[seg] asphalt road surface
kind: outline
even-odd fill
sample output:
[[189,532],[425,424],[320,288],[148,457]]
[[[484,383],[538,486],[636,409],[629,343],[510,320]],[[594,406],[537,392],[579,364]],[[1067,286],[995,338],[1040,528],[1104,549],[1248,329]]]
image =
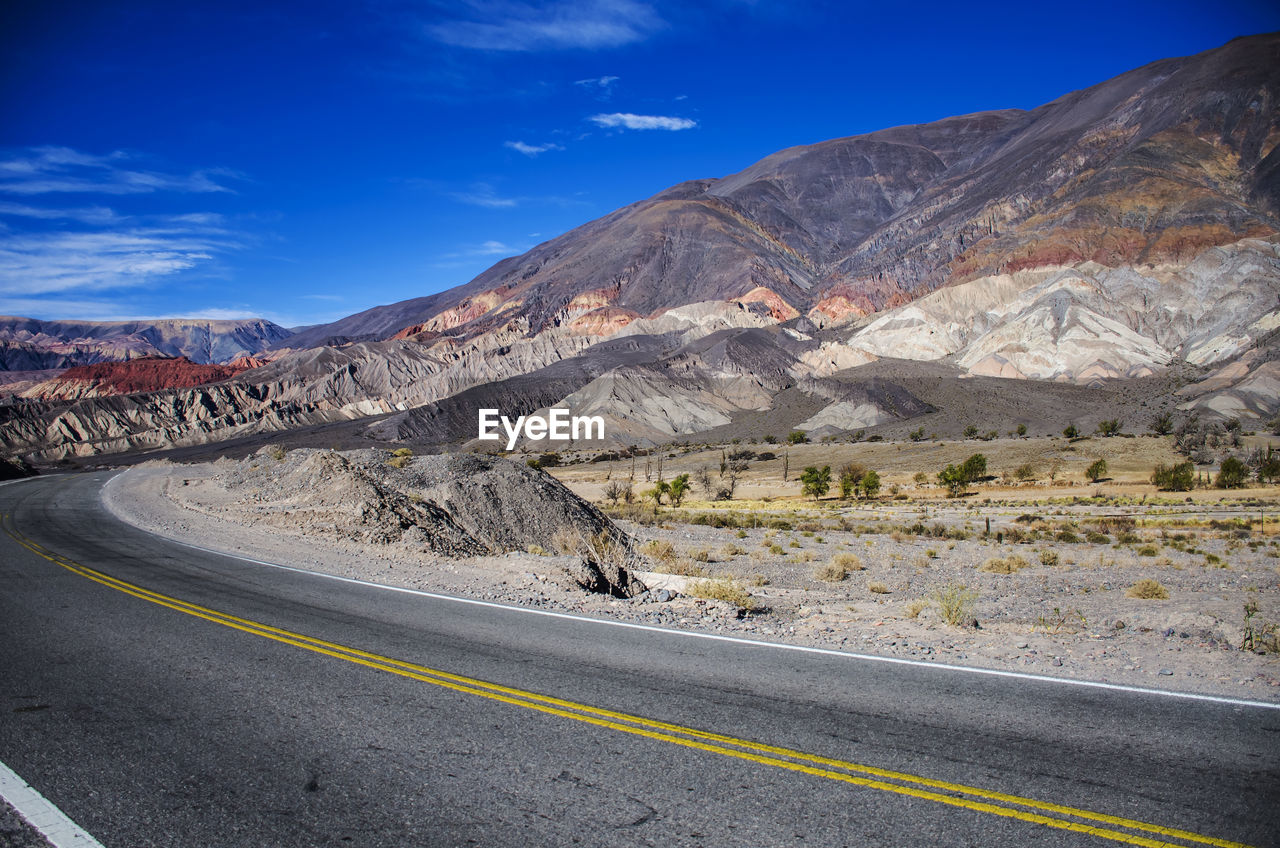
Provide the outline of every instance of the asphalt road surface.
[[101,508],[97,494],[108,473],[41,478],[0,487],[0,759],[105,846],[531,846],[544,845],[921,846],[1280,845],[1280,710],[984,675],[710,639],[399,592],[266,566],[183,547],[120,524]]

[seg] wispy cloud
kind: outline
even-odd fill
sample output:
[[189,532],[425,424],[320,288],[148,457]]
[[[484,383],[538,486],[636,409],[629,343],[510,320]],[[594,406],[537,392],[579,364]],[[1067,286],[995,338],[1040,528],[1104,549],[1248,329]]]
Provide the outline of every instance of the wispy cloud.
[[550,151],[563,151],[565,148],[561,145],[553,143],[547,143],[539,145],[531,145],[521,141],[505,141],[503,145],[531,158],[535,157],[542,153]]
[[617,76],[600,76],[602,77],[578,80],[574,84],[594,94],[598,100],[605,101],[609,100],[612,95],[613,86],[620,78]]
[[484,183],[475,183],[468,191],[454,192],[449,192],[448,196],[460,202],[470,205],[496,209],[513,208],[519,205],[519,198],[499,196],[491,184]]
[[45,220],[65,220],[94,225],[100,225],[120,222],[124,218],[108,207],[95,207],[64,209],[42,208],[16,203],[0,201],[0,216],[9,216]]
[[431,38],[449,45],[475,49],[501,51],[531,51],[569,49],[600,49],[620,46],[640,41],[662,28],[665,23],[650,4],[633,0],[553,0],[549,2],[530,2],[526,0],[467,0],[454,19],[426,26],[426,32]]
[[116,152],[105,155],[88,154],[63,147],[38,147],[0,159],[0,192],[21,195],[35,195],[55,193],[81,193],[121,195],[171,191],[190,193],[217,193],[234,191],[222,183],[243,177],[229,169],[204,169],[185,174],[172,174],[129,167],[130,153]]
[[143,285],[155,279],[193,268],[238,245],[221,234],[174,226],[158,228],[133,228],[122,231],[21,233],[7,234],[0,238],[0,293],[29,295],[84,290],[105,290]]
[[40,147],[0,157],[0,193],[25,195],[23,202],[0,200],[0,295],[51,296],[69,304],[75,301],[64,296],[80,292],[135,288],[200,266],[211,267],[218,256],[242,247],[248,237],[230,228],[222,215],[208,212],[123,215],[105,206],[62,207],[53,200],[63,192],[117,195],[164,191],[181,192],[224,192],[229,190],[211,179],[212,169],[183,176],[125,167],[132,155],[118,152],[105,155],[84,153],[65,147]]
[[610,113],[591,116],[588,120],[603,128],[623,128],[633,130],[658,130],[677,131],[697,127],[697,122],[685,118],[664,116],[639,115],[631,113]]

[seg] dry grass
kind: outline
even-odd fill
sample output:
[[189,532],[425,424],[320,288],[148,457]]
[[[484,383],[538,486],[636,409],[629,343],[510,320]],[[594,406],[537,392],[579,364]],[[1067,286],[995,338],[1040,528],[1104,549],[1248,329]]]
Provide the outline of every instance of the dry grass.
[[941,616],[946,623],[952,626],[957,626],[968,623],[973,617],[973,608],[978,596],[975,592],[967,589],[964,585],[949,584],[935,591],[932,598],[938,605]]
[[929,607],[929,601],[918,598],[909,601],[904,605],[903,610],[904,616],[910,619],[916,619],[923,611]]
[[842,568],[848,571],[860,571],[865,569],[865,566],[860,558],[855,554],[847,552],[841,552],[833,555],[830,561],[830,565]]
[[833,557],[832,561],[815,569],[814,574],[815,579],[826,582],[836,583],[845,580],[848,575],[848,571],[844,566],[837,563]]
[[1128,589],[1125,593],[1127,597],[1138,599],[1166,599],[1170,597],[1167,589],[1155,579],[1147,578],[1139,581]]
[[1004,574],[1011,574],[1028,567],[1029,563],[1021,557],[1016,555],[1011,555],[1005,558],[991,558],[978,568],[981,572]]
[[881,582],[872,581],[868,585],[868,590],[873,593],[878,594],[889,594],[890,590],[887,585]]
[[692,581],[687,588],[687,593],[695,597],[726,602],[743,609],[750,610],[756,607],[755,601],[750,594],[738,581],[727,578],[711,579]]

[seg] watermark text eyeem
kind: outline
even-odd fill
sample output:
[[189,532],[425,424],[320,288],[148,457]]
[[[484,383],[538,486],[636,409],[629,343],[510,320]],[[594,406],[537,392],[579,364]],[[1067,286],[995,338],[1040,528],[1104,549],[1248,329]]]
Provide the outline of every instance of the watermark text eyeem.
[[503,436],[499,428],[505,433],[507,439],[506,450],[513,450],[521,436],[533,441],[545,439],[563,441],[585,439],[603,439],[605,434],[605,424],[602,416],[571,416],[567,409],[553,408],[546,417],[534,415],[517,417],[514,422],[506,416],[500,415],[499,409],[480,409],[478,417],[478,440],[502,441]]

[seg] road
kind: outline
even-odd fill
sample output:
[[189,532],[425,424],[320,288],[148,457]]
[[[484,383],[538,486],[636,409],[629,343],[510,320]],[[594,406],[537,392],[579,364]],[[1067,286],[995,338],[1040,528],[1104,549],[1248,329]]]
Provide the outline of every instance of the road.
[[103,510],[97,496],[108,472],[37,479],[0,487],[0,759],[105,846],[804,845],[811,846],[1280,845],[1280,710],[974,674],[722,641],[430,597],[273,568],[176,545],[121,524]]

